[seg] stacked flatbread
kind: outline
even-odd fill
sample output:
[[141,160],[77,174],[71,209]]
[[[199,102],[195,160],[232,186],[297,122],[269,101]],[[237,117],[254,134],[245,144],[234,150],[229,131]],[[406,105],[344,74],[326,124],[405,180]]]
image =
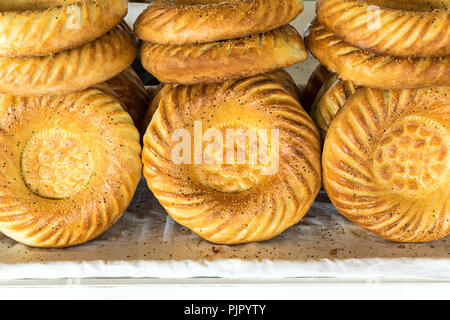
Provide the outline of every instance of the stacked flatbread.
[[205,239],[219,244],[237,244],[270,239],[300,221],[312,204],[321,186],[320,141],[318,130],[300,104],[298,89],[292,79],[282,68],[304,61],[308,55],[302,38],[294,28],[288,24],[303,11],[302,0],[234,0],[224,1],[210,0],[154,1],[135,23],[135,34],[144,41],[141,51],[143,66],[166,85],[160,87],[146,118],[143,156],[144,172],[148,185],[163,206],[174,219]]
[[450,207],[449,203],[450,181],[450,32],[450,1],[324,0],[318,0],[317,5],[317,19],[307,28],[306,43],[310,51],[322,64],[313,74],[306,89],[304,99],[310,107],[310,113],[320,129],[325,142],[323,157],[324,185],[332,201],[342,214],[372,232],[386,239],[402,242],[423,242],[444,238],[450,234]]
[[0,147],[1,151],[0,186],[0,232],[27,245],[41,247],[64,247],[79,244],[91,240],[110,228],[120,217],[130,202],[141,176],[140,137],[135,125],[139,125],[148,104],[146,91],[136,74],[129,67],[137,54],[137,43],[131,30],[122,19],[127,15],[127,2],[123,0],[31,0],[3,0],[0,5]]

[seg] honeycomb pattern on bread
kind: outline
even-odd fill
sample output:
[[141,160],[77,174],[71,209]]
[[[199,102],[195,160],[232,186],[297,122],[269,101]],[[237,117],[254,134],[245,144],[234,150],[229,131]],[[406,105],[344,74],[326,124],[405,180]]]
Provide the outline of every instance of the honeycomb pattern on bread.
[[449,201],[450,183],[450,90],[447,86],[436,88],[382,91],[374,89],[358,89],[348,100],[331,124],[325,143],[323,158],[324,185],[331,200],[338,210],[349,219],[385,239],[400,242],[424,242],[444,238],[450,234],[450,205]]

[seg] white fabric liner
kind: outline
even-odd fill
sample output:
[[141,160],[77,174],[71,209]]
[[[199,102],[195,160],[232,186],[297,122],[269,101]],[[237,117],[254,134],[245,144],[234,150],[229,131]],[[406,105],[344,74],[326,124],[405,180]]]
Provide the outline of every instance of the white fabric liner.
[[[376,279],[422,279],[450,281],[450,238],[423,244],[402,244],[385,241],[369,233],[342,217],[329,202],[326,196],[322,193],[304,219],[278,237],[269,241],[237,246],[222,246],[208,243],[174,222],[163,210],[146,186],[143,179],[129,208],[120,221],[110,230],[99,238],[85,245],[61,250],[46,250],[26,247],[0,234],[0,279],[113,278],[135,277],[140,278],[167,278],[220,277],[232,279],[325,278],[378,280]],[[312,57],[308,62],[289,68],[290,72],[300,84],[304,84],[317,63]],[[293,23],[301,32],[314,15],[314,4],[306,2],[306,11]],[[130,4],[130,12],[127,20],[131,24],[146,4]]]

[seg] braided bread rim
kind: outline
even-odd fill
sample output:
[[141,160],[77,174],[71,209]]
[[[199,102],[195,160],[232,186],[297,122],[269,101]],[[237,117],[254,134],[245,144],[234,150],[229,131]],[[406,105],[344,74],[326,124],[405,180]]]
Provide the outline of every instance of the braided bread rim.
[[126,0],[74,0],[67,4],[59,4],[56,0],[54,6],[46,9],[36,9],[21,11],[0,11],[0,32],[2,40],[0,44],[0,56],[13,57],[36,56],[44,56],[74,48],[95,40],[108,32],[124,18],[128,12]]
[[316,99],[311,108],[310,116],[318,127],[322,137],[325,140],[329,128],[333,120],[337,114],[344,106],[350,96],[355,93],[357,87],[350,81],[342,81],[335,75],[324,83],[316,98]]
[[373,52],[354,47],[332,33],[324,26],[315,19],[307,28],[305,39],[306,45],[315,58],[316,58],[331,71],[338,74],[338,76],[344,80],[351,81],[359,86],[383,89],[409,89],[430,87],[437,86],[446,86],[450,85],[450,56],[441,57],[419,58],[410,58],[379,55]]
[[[150,106],[147,111],[141,125],[140,130],[142,136],[144,135],[151,121],[154,114],[159,106],[161,100],[161,96],[160,91],[167,85],[161,84],[157,86],[149,88],[148,93],[149,91]],[[284,70],[279,70],[264,74],[270,78],[279,83],[298,101],[300,101],[300,94],[299,89],[296,84],[294,80],[289,73]]]
[[269,31],[287,24],[294,20],[304,9],[303,0],[256,0],[226,1],[215,3],[206,3],[201,1],[197,4],[184,5],[182,1],[167,0],[169,1],[153,1],[148,7],[138,18],[134,26],[135,34],[143,40],[156,43],[178,45],[211,42],[244,37],[250,35]]
[[22,96],[51,95],[67,94],[85,89],[95,84],[106,81],[118,74],[132,63],[137,53],[137,43],[130,29],[124,21],[119,25],[97,40],[86,45],[49,56],[41,57],[12,58],[8,57],[0,57],[0,93]]
[[[450,1],[446,0],[433,1],[445,7],[429,11],[430,2],[422,3],[424,10],[420,11],[411,11],[386,7],[379,1],[355,0],[317,0],[317,16],[319,21],[335,34],[350,44],[363,49],[367,49],[382,54],[405,57],[436,57],[450,55]],[[410,1],[414,3],[419,2],[416,0]]]
[[309,57],[303,40],[294,27],[287,25],[280,28],[261,34],[250,36],[244,38],[203,44],[173,46],[144,42],[141,51],[141,58],[144,68],[162,82],[167,83],[175,83],[187,85],[195,84],[218,83],[233,79],[242,78],[264,73],[279,69],[305,61]]

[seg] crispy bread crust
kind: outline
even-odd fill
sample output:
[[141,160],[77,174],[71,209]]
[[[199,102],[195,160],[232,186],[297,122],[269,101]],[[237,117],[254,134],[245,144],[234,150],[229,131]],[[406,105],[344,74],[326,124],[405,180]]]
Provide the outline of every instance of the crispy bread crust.
[[0,32],[2,41],[0,43],[0,56],[14,57],[35,56],[44,56],[74,48],[95,40],[105,34],[118,24],[127,13],[127,1],[123,0],[55,0],[52,5],[47,4],[51,1],[37,0],[4,0],[0,6]]
[[175,0],[167,0],[165,1],[153,1],[137,20],[134,28],[136,35],[143,40],[154,43],[178,45],[211,42],[244,37],[253,34],[266,32],[290,23],[303,11],[303,0],[288,0],[284,1],[274,0],[239,0],[217,1],[189,0],[185,1]]
[[332,33],[325,27],[316,20],[308,27],[305,39],[308,48],[315,57],[330,70],[338,74],[339,77],[345,80],[351,81],[360,86],[383,89],[408,89],[450,85],[450,56],[430,58],[411,58],[397,57],[382,55],[355,47],[347,43]]
[[247,77],[283,68],[307,60],[308,54],[302,38],[294,28],[288,25],[265,33],[234,40],[192,45],[178,46],[161,45],[148,42],[144,42],[141,52],[141,58],[144,68],[163,83],[194,84],[217,83],[231,79]]
[[324,24],[327,28],[347,42],[357,47],[370,50],[382,54],[406,57],[437,57],[450,55],[450,1],[444,0],[421,1],[417,0],[378,0],[374,1],[368,0],[317,0],[317,15],[320,22]]
[[318,127],[324,140],[332,121],[336,115],[342,108],[345,104],[348,98],[353,94],[354,94],[357,88],[351,81],[343,81],[337,78],[337,76],[332,76],[329,80],[324,83],[316,98],[316,99],[311,109],[310,115]]

